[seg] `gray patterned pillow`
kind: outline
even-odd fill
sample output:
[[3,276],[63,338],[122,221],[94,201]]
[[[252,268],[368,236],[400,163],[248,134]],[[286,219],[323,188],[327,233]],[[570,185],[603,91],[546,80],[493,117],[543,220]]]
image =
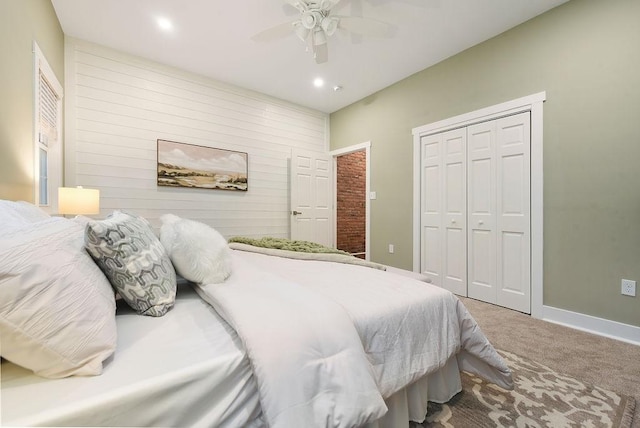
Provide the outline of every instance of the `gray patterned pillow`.
[[168,255],[146,219],[120,211],[116,211],[104,220],[87,222],[85,234],[85,247],[105,274],[113,286],[126,302],[140,314],[152,316],[162,316],[174,305],[176,291],[176,274]]

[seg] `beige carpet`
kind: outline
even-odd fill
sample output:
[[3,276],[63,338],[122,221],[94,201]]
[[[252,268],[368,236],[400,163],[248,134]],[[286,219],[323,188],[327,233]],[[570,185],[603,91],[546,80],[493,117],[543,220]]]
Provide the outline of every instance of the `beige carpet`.
[[463,374],[463,391],[445,404],[430,403],[426,421],[422,424],[412,424],[411,427],[472,427],[476,428],[489,427],[594,427],[629,428],[633,417],[634,399],[605,389],[586,384],[576,379],[556,372],[548,367],[520,356],[506,352],[500,352],[514,374],[515,389],[508,391],[467,373]]
[[476,320],[485,334],[497,349],[518,355],[546,366],[559,373],[567,375],[589,385],[595,385],[604,389],[635,398],[636,404],[632,427],[640,428],[640,346],[618,341],[532,318],[525,314],[466,298],[461,298],[463,302]]

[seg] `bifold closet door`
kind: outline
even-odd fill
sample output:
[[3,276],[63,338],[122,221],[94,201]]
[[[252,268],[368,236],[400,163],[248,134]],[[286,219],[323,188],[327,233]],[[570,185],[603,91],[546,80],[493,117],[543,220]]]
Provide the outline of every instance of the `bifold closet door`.
[[457,294],[496,304],[530,314],[530,286],[530,112],[525,112],[421,138],[421,272],[434,283]]
[[468,296],[480,300],[524,312],[530,313],[530,117],[528,112],[468,127]]
[[496,273],[496,186],[496,135],[497,125],[496,121],[490,121],[467,127],[468,143],[468,214],[467,218],[468,228],[468,297],[495,304],[497,300]]
[[530,185],[531,175],[530,150],[530,114],[526,112],[496,120],[496,158],[497,188],[496,223],[497,291],[496,304],[526,313],[531,312],[531,244],[530,229],[531,207]]
[[458,129],[431,136],[426,136],[421,139],[422,168],[421,175],[421,272],[434,283],[459,295],[467,296],[466,193],[466,129]]

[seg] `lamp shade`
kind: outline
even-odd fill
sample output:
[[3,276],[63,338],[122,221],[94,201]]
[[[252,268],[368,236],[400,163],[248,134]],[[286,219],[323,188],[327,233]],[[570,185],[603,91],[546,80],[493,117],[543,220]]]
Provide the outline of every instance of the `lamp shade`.
[[61,187],[58,190],[58,208],[59,214],[73,214],[77,215],[84,214],[98,214],[100,210],[100,206],[99,202],[100,194],[98,189],[87,189],[80,187],[73,188]]

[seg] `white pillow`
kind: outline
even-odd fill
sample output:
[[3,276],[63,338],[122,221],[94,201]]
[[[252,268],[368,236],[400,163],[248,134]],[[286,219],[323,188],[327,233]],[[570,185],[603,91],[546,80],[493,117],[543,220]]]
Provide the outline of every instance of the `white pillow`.
[[227,242],[221,234],[211,227],[205,224],[191,220],[181,218],[172,214],[166,214],[161,217],[162,225],[160,229],[160,240],[166,249],[173,264],[179,275],[192,282],[200,284],[220,283],[227,279],[231,273],[231,255]]
[[30,222],[35,222],[45,220],[50,217],[46,212],[39,207],[35,205],[25,201],[16,201],[15,204],[15,210],[25,219]]
[[0,224],[2,232],[6,232],[20,228],[28,227],[31,223],[49,218],[48,214],[38,207],[27,202],[21,201],[16,202],[5,200],[0,200]]
[[84,227],[65,218],[51,217],[17,231],[6,230],[0,236],[0,336],[2,340],[1,354],[3,358],[31,370],[38,375],[50,378],[58,378],[73,375],[99,375],[102,371],[102,362],[114,352],[116,345],[115,300],[113,291],[107,279],[84,249]]

